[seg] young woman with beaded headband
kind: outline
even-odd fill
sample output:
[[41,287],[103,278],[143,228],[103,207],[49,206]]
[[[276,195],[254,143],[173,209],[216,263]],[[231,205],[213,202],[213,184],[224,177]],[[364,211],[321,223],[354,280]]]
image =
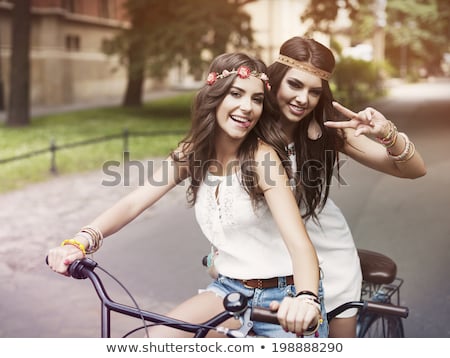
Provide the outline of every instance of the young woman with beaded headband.
[[[63,241],[62,245],[49,251],[48,259],[50,267],[58,273],[66,274],[69,263],[99,248],[103,238],[115,233],[135,218],[183,180],[191,180],[188,191],[188,199],[195,208],[196,218],[205,235],[219,251],[216,268],[221,275],[205,289],[167,314],[192,323],[200,323],[223,311],[223,296],[232,291],[242,291],[255,304],[277,307],[281,325],[254,323],[255,334],[273,337],[303,335],[322,328],[320,305],[318,297],[319,271],[317,257],[305,228],[280,157],[287,159],[279,128],[275,127],[275,121],[266,114],[266,95],[269,88],[265,64],[242,53],[219,55],[211,65],[207,82],[195,97],[191,130],[179,146],[167,159],[168,163],[155,172],[152,180],[137,189],[99,216],[72,239]],[[179,337],[188,334],[168,327],[159,326],[150,328],[150,335],[157,337]],[[231,328],[237,328],[239,321],[231,319],[226,324]],[[150,183],[166,183],[155,186]]]
[[[350,230],[341,211],[328,197],[332,176],[340,152],[368,167],[384,173],[402,178],[415,178],[425,175],[426,171],[423,160],[406,134],[399,132],[393,123],[372,107],[356,113],[333,101],[333,97],[328,81],[331,77],[335,64],[334,56],[330,50],[313,39],[294,37],[284,42],[280,49],[279,56],[268,70],[272,88],[271,95],[275,104],[278,108],[287,150],[292,164],[292,170],[297,173],[296,184],[296,195],[308,233],[316,249],[320,264],[323,282],[325,306],[328,311],[345,302],[359,299],[362,279],[358,255]],[[343,313],[330,323],[330,337],[354,337],[356,333],[356,311]],[[337,121],[336,110],[346,118],[342,121]]]

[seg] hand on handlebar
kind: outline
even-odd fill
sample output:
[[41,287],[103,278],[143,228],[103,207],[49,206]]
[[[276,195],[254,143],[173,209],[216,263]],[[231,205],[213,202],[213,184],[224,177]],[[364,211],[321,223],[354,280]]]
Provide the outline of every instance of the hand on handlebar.
[[82,259],[84,256],[83,252],[75,246],[71,245],[66,245],[64,246],[59,246],[49,250],[47,258],[48,264],[51,269],[56,272],[69,277],[68,269],[71,263],[78,259]]
[[[294,297],[285,297],[281,303],[276,301],[271,302],[270,309],[277,312],[277,317],[280,324],[285,330],[294,333],[298,336],[306,334],[311,334],[315,332],[320,320],[320,313],[316,307],[310,304],[303,299],[299,299]],[[311,326],[313,330],[311,333]]]

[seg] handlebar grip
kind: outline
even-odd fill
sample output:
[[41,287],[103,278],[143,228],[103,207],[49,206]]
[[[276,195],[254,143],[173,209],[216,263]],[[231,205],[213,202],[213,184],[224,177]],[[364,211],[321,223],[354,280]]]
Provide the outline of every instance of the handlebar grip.
[[202,264],[205,268],[206,267],[208,266],[207,262],[208,264],[208,255],[205,255],[202,259]]
[[[253,321],[255,321],[275,324],[280,325],[280,322],[279,322],[277,317],[277,313],[267,308],[257,307],[253,307],[252,310],[250,318]],[[316,321],[315,325],[308,327],[307,330],[302,333],[305,335],[309,335],[314,334],[317,330],[319,326],[320,323]]]
[[[86,257],[82,259],[78,259],[71,263],[68,269],[68,272],[71,277],[78,279],[83,279],[87,278],[86,270],[87,271],[93,271],[98,264],[93,260]],[[45,259],[46,264],[48,265],[48,254]]]
[[255,307],[253,308],[252,309],[251,316],[251,320],[261,322],[276,324],[280,324],[277,317],[277,313],[266,308],[259,307]]
[[375,312],[380,314],[398,316],[403,318],[407,318],[409,314],[409,310],[408,307],[392,305],[391,304],[371,302],[369,302],[371,301],[367,302],[367,309],[370,311]]

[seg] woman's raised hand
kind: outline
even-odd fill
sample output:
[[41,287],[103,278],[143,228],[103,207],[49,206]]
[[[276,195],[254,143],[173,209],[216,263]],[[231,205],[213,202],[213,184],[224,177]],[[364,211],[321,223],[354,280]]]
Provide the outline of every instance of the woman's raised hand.
[[338,128],[340,129],[351,128],[355,130],[354,136],[358,136],[361,134],[371,135],[372,136],[381,138],[385,137],[389,129],[390,124],[383,114],[373,108],[368,107],[357,113],[334,101],[333,104],[334,108],[349,119],[346,121],[328,121],[324,122],[324,125],[331,128]]

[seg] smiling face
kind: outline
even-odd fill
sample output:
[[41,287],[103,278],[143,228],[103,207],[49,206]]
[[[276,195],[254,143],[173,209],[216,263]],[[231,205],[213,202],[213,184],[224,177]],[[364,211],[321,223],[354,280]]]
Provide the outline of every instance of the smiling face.
[[262,114],[264,97],[264,89],[263,81],[255,77],[251,76],[247,78],[242,78],[236,77],[228,92],[221,103],[218,107],[216,113],[216,118],[219,130],[216,134],[235,140],[243,140],[246,136],[254,127]]
[[308,115],[315,107],[318,103],[322,92],[322,80],[318,77],[310,73],[293,68],[290,68],[286,73],[282,80],[276,96],[277,100],[282,116],[282,124],[288,126],[292,126],[300,121]]

